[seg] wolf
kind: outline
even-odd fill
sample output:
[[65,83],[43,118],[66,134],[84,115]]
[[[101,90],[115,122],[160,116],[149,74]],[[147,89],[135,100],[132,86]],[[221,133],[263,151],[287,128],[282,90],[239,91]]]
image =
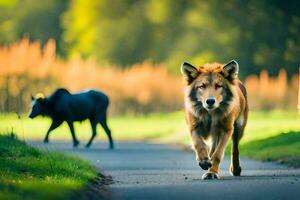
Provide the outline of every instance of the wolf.
[[224,156],[224,151],[230,138],[232,139],[231,158],[230,171],[233,176],[240,176],[242,170],[240,165],[239,152],[239,142],[243,135],[245,127],[247,123],[248,113],[248,106],[246,89],[238,77],[239,66],[235,59],[226,64],[214,63],[206,64],[196,67],[186,62],[181,65],[181,71],[185,80],[186,84],[184,91],[184,96],[186,119],[192,141],[192,145],[196,155],[196,159],[203,170],[208,170],[202,177],[202,179],[219,179],[219,169],[220,163]]
[[32,97],[32,105],[29,117],[34,118],[38,116],[38,115],[47,116],[52,119],[52,123],[46,134],[44,141],[45,143],[49,143],[49,136],[50,132],[58,127],[65,121],[66,121],[70,129],[73,141],[73,146],[76,147],[79,143],[75,135],[74,127],[73,122],[77,121],[81,121],[89,119],[92,129],[92,135],[89,141],[86,145],[86,147],[89,147],[97,133],[96,130],[97,124],[100,123],[106,133],[108,137],[111,149],[113,149],[114,145],[112,137],[111,132],[107,124],[107,111],[109,104],[109,100],[108,96],[103,93],[99,91],[93,90],[83,91],[78,93],[72,94],[67,90],[63,88],[60,88],[53,92],[51,96],[45,97],[41,94],[36,97]]

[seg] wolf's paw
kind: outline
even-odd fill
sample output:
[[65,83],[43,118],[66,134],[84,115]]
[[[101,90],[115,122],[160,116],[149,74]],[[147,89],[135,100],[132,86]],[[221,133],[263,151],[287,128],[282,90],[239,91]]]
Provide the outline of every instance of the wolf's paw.
[[50,141],[46,138],[42,141],[46,144],[50,143],[48,142]]
[[219,178],[218,174],[211,172],[205,172],[207,173],[203,174],[202,179],[205,180],[215,179],[219,179]]
[[241,174],[242,169],[241,168],[240,166],[236,167],[231,166],[230,169],[231,175],[236,176],[240,176]]
[[206,160],[200,160],[199,162],[199,166],[204,170],[208,170],[212,165],[211,161],[208,159],[204,159]]

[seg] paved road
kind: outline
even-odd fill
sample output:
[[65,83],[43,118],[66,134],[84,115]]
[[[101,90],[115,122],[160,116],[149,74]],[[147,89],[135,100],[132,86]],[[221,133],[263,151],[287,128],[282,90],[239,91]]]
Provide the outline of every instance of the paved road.
[[31,142],[31,144],[44,148],[57,149],[69,153],[74,153],[85,159],[89,160],[103,172],[112,176],[114,180],[114,184],[110,185],[111,195],[111,199],[120,199],[125,200],[129,199],[140,200],[147,199],[152,200],[203,199],[207,200],[212,199],[232,200],[245,199],[289,199],[300,199],[300,169],[289,169],[284,166],[273,163],[256,161],[245,159],[241,160],[243,171],[241,177],[231,177],[228,171],[229,163],[229,159],[223,160],[221,167],[221,180],[200,180],[204,171],[200,169],[194,159],[194,154],[188,151],[184,151],[177,147],[164,145],[140,143],[120,143],[116,145],[116,150],[107,150],[107,143],[97,143],[93,145],[91,149],[85,149],[81,147],[77,149],[73,149],[69,143],[56,143],[48,145],[44,145],[38,142]]

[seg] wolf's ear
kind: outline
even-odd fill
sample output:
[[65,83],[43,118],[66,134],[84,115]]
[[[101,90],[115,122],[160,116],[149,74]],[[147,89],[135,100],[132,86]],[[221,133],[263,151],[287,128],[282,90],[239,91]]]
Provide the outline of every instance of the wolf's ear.
[[181,68],[181,72],[183,75],[185,79],[188,83],[188,84],[192,83],[193,80],[199,75],[199,71],[192,65],[186,62],[184,62],[183,64],[182,62]]
[[236,78],[237,78],[237,76],[239,71],[239,67],[238,63],[234,60],[231,61],[225,65],[224,66],[222,72],[222,73],[226,79],[232,80]]

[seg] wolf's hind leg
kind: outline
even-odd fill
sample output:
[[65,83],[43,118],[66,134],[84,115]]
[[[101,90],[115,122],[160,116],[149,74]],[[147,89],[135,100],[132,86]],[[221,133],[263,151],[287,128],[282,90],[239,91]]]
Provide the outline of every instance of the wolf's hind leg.
[[234,129],[234,131],[232,137],[231,157],[230,173],[234,176],[240,176],[241,172],[242,168],[241,170],[239,155],[239,141],[242,135],[244,130],[244,126],[240,126],[236,125]]

